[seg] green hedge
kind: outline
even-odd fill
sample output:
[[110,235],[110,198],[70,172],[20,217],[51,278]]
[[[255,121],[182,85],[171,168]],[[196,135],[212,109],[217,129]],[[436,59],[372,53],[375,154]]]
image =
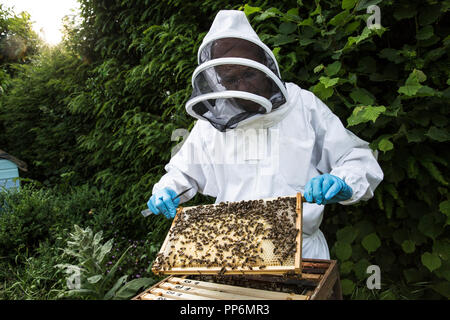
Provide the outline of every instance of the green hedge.
[[[114,219],[121,222],[120,232],[137,238],[146,236],[149,230],[160,228],[151,235],[158,243],[170,226],[157,215],[143,220],[139,213],[144,208],[153,184],[159,180],[170,157],[170,150],[178,141],[170,141],[173,129],[193,127],[193,120],[185,113],[184,104],[191,94],[190,77],[196,66],[196,52],[218,9],[243,9],[262,40],[271,47],[279,62],[283,78],[315,93],[335,112],[349,129],[371,143],[385,174],[385,179],[376,191],[375,198],[368,202],[348,207],[333,205],[327,207],[322,225],[334,258],[339,260],[344,294],[348,298],[449,298],[450,262],[448,168],[449,150],[448,146],[449,54],[448,1],[365,0],[220,2],[152,1],[118,1],[81,0],[83,21],[81,25],[72,27],[67,49],[85,71],[77,77],[77,85],[61,102],[61,110],[71,110],[61,121],[61,128],[56,130],[65,141],[75,141],[65,152],[71,160],[64,169],[46,172],[43,178],[37,166],[31,166],[30,176],[60,183],[76,184],[85,181],[105,189],[111,194]],[[50,96],[56,89],[41,84],[28,96],[20,90],[23,77],[0,100],[13,102],[20,93],[30,111],[41,115],[39,98],[46,89]],[[48,124],[26,120],[19,124],[10,120],[12,108],[0,108],[0,121],[10,121],[8,147],[15,145],[13,136],[39,127],[45,134]],[[17,148],[16,156],[31,163],[36,160],[35,154],[55,152],[53,135],[42,136],[39,153],[30,142],[27,150]],[[369,264],[381,267],[381,290],[368,290],[365,283]],[[381,28],[368,28],[367,23],[372,14],[366,11],[370,5],[380,6]],[[46,158],[45,168],[62,168],[55,157]],[[62,67],[61,81],[73,76],[74,68]],[[198,196],[191,203],[209,202],[214,199]],[[72,124],[77,119],[84,123],[80,130]]]
[[112,237],[116,231],[112,228],[113,218],[110,205],[111,200],[106,192],[87,185],[79,186],[65,191],[44,188],[31,184],[21,187],[20,192],[14,190],[0,191],[0,257],[12,263],[18,254],[25,252],[33,256],[40,244],[45,242],[56,247],[63,247],[67,236],[75,224],[92,227],[96,231],[103,230],[108,237]]

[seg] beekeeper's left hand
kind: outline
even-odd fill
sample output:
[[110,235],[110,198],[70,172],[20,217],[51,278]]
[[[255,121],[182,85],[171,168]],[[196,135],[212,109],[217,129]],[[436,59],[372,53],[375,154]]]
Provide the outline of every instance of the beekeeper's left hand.
[[353,193],[351,187],[346,184],[342,179],[336,176],[329,174],[324,174],[313,178],[309,180],[305,187],[304,197],[308,202],[312,203],[314,202],[320,205],[328,204],[333,203],[344,201],[350,199]]

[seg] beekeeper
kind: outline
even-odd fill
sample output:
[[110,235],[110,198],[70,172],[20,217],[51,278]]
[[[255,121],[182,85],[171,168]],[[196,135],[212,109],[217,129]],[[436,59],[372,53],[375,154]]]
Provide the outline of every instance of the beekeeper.
[[[304,258],[330,259],[329,251],[325,237],[319,228],[323,217],[324,205],[337,202],[343,205],[349,205],[373,197],[374,191],[383,178],[383,173],[367,143],[345,128],[337,116],[333,114],[327,106],[312,93],[293,83],[282,82],[278,65],[273,53],[259,38],[242,11],[222,10],[217,15],[198,52],[198,66],[192,76],[193,93],[186,105],[187,113],[198,119],[181,148],[164,168],[167,172],[153,188],[153,193],[148,202],[149,209],[156,214],[162,213],[169,218],[174,217],[178,205],[189,200],[198,192],[216,198],[216,203],[290,196],[302,191],[307,201],[303,207],[303,243],[302,254]],[[180,197],[172,201],[178,194],[192,188]]]

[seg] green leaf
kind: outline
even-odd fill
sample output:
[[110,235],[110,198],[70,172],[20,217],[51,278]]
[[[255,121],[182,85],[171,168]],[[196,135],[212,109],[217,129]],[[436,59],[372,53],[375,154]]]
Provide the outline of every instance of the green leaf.
[[282,22],[279,28],[279,32],[286,35],[292,33],[297,30],[297,25],[293,23],[289,22]]
[[393,14],[393,17],[394,15],[395,19],[400,20],[411,18],[417,15],[417,10],[414,8],[409,7],[411,6],[400,6],[396,8]]
[[67,292],[63,292],[60,296],[61,297],[75,297],[79,298],[80,297],[85,297],[93,299],[97,299],[101,298],[98,294],[98,293],[93,290],[87,289],[74,289]]
[[98,255],[96,258],[99,263],[102,263],[106,255],[107,254],[111,251],[113,243],[113,239],[111,239],[108,241],[102,246]]
[[434,240],[442,233],[442,227],[440,224],[436,223],[434,218],[432,214],[425,214],[420,218],[418,226],[418,230],[428,237]]
[[271,8],[270,8],[265,11],[258,16],[255,17],[255,20],[258,21],[263,21],[269,18],[280,16],[284,15],[283,14],[279,9],[273,7]]
[[366,9],[370,6],[373,5],[375,5],[383,1],[384,0],[359,0],[357,5],[356,10],[357,11],[361,10]]
[[350,84],[355,85],[356,85],[357,79],[357,75],[354,73],[349,73],[349,75],[348,80]]
[[364,40],[368,39],[371,34],[371,30],[369,28],[365,27],[363,30],[363,32],[358,36],[352,37],[354,36],[348,37],[347,42],[343,49],[347,49],[353,46],[358,44]]
[[350,94],[350,97],[356,102],[358,102],[368,106],[370,106],[375,102],[374,98],[370,93],[370,92],[363,88],[354,88]]
[[435,254],[429,252],[425,252],[421,257],[422,264],[430,270],[430,272],[432,272],[437,269],[441,266],[441,261],[439,257]]
[[354,263],[353,261],[349,260],[341,263],[340,266],[339,270],[341,275],[345,275],[349,274],[352,270]]
[[426,26],[417,32],[416,37],[417,40],[426,40],[432,37],[434,33],[433,28],[431,25],[428,25]]
[[362,280],[366,279],[368,275],[367,272],[367,268],[372,264],[366,259],[360,259],[359,261],[355,263],[354,268],[355,274],[358,279],[358,280]]
[[447,128],[438,128],[434,126],[433,125],[425,135],[434,140],[441,142],[445,142],[450,140],[450,135],[446,129]]
[[311,15],[309,16],[320,15],[322,11],[321,8],[321,7],[318,1],[316,1],[316,5],[317,5],[315,10],[309,14]]
[[140,279],[136,279],[132,280],[124,285],[123,287],[118,290],[116,294],[116,298],[121,299],[129,299],[136,295],[139,291],[140,290],[146,288],[156,281],[153,280],[155,279],[149,278],[138,278]]
[[388,289],[379,294],[379,299],[382,300],[397,300],[400,298],[390,289]]
[[402,248],[405,253],[411,253],[415,251],[415,243],[413,241],[409,240],[404,240],[402,244]]
[[317,73],[324,69],[324,65],[323,64],[321,64],[317,66],[313,69],[314,74],[315,73]]
[[448,282],[450,283],[450,262],[445,261],[441,260],[442,264],[440,268],[434,271],[434,272],[439,278],[444,279]]
[[363,238],[362,242],[361,242],[364,248],[367,250],[369,254],[375,251],[380,247],[381,243],[380,239],[379,238],[376,234],[377,233],[372,233]]
[[280,59],[280,55],[279,55],[281,48],[279,47],[275,47],[272,51],[275,57],[279,62]]
[[339,61],[335,61],[334,63],[328,65],[325,70],[326,74],[331,77],[337,74],[341,68],[341,63]]
[[348,126],[353,126],[362,123],[368,122],[370,121],[375,122],[379,115],[386,111],[386,108],[383,106],[357,106],[359,107],[355,107],[353,111],[351,116],[347,119]]
[[434,179],[447,187],[448,183],[445,179],[440,171],[433,162],[425,160],[420,160],[420,164],[425,168],[427,169],[427,170]]
[[448,281],[444,281],[436,284],[431,285],[431,287],[432,289],[448,299],[450,299],[450,282]]
[[306,46],[310,44],[315,42],[315,40],[314,39],[306,38],[302,38],[304,37],[300,38],[299,42],[301,46]]
[[325,76],[321,76],[319,79],[321,83],[326,87],[324,88],[328,88],[332,87],[338,83],[339,79],[340,78],[330,78]]
[[347,226],[343,228],[338,230],[336,234],[337,239],[339,242],[351,244],[356,238],[358,234],[358,230],[351,226]]
[[408,143],[421,142],[425,140],[425,129],[423,128],[417,128],[410,130],[406,131],[406,135],[408,142]]
[[298,23],[298,22],[302,21],[301,20],[299,16],[299,8],[292,8],[287,11],[285,17],[288,19],[293,20]]
[[334,16],[329,22],[330,25],[337,26],[341,25],[349,15],[350,15],[348,11],[343,11]]
[[277,34],[277,35],[271,38],[271,43],[275,46],[279,46],[294,42],[297,40],[297,36],[295,35]]
[[450,217],[450,200],[447,200],[440,203],[439,208],[442,213],[448,217]]
[[121,256],[113,266],[110,270],[105,279],[104,282],[106,284],[115,276],[115,272],[116,272],[120,264],[122,263],[126,256],[128,252],[132,247],[133,246],[129,246],[124,252]]
[[433,114],[432,116],[432,120],[433,124],[434,124],[438,127],[442,127],[447,126],[448,122],[448,120],[446,116],[438,114]]
[[105,300],[109,300],[113,298],[116,293],[116,292],[125,282],[128,276],[129,275],[124,275],[118,279],[112,288],[105,294],[104,299]]
[[101,275],[94,275],[96,276],[92,276],[87,279],[88,282],[92,284],[94,284],[101,280],[104,277]]
[[314,25],[314,23],[313,19],[309,17],[309,18],[303,20],[299,23],[297,24],[300,26],[310,26]]
[[245,12],[246,16],[249,16],[254,13],[259,12],[262,10],[260,7],[253,7],[247,4],[245,4],[244,9],[244,14]]
[[322,100],[326,100],[333,95],[333,88],[326,88],[323,83],[318,83],[318,84],[314,86],[312,90],[314,94],[315,94]]
[[441,240],[436,240],[433,246],[433,252],[439,256],[439,258],[445,261],[446,261],[450,260],[450,240],[448,239],[439,239]]
[[344,261],[347,260],[351,257],[352,253],[352,248],[350,244],[349,243],[339,242],[339,241],[335,243],[335,245],[336,255],[340,261]]
[[402,93],[406,95],[407,96],[413,96],[423,87],[420,83],[426,80],[426,75],[420,70],[414,69],[410,74],[407,79],[404,86],[400,87],[398,91],[398,93]]
[[402,62],[406,59],[401,55],[401,51],[390,48],[383,48],[378,55],[382,58],[384,58],[397,64]]
[[441,14],[441,6],[439,5],[427,5],[426,10],[421,10],[418,21],[420,25],[425,25],[434,23],[439,17]]
[[345,295],[351,295],[353,292],[355,288],[355,284],[352,280],[348,279],[342,279],[341,282],[342,290],[342,294]]
[[345,35],[349,35],[356,31],[359,27],[361,23],[359,20],[358,21],[354,21],[350,23],[345,26]]
[[95,245],[99,244],[102,239],[102,237],[103,231],[101,231],[97,232],[94,236],[93,243]]
[[446,52],[445,48],[441,47],[439,48],[433,49],[426,53],[425,58],[426,61],[435,61],[437,60],[445,54]]
[[378,149],[381,151],[386,152],[392,150],[394,147],[393,143],[391,142],[386,138],[382,139],[381,140],[378,144]]
[[351,9],[354,7],[358,0],[343,0],[341,5],[342,9],[346,10]]
[[410,75],[410,77],[413,76],[417,79],[418,82],[422,82],[426,81],[427,77],[426,76],[421,70],[415,69],[414,69]]
[[412,283],[421,281],[423,279],[423,275],[422,274],[419,270],[415,269],[405,269],[407,270],[403,270],[404,277],[406,278],[407,283]]

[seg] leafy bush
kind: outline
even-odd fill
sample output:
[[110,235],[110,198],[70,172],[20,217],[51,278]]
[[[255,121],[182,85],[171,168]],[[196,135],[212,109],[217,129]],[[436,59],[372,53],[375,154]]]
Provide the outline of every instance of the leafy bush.
[[32,184],[25,184],[19,192],[12,190],[0,192],[0,203],[3,207],[0,211],[0,256],[12,262],[18,253],[25,251],[31,256],[43,241],[48,241],[49,244],[58,245],[74,224],[78,224],[95,226],[95,230],[102,229],[112,234],[111,224],[108,225],[108,219],[111,219],[111,213],[108,203],[109,199],[106,194],[92,187],[84,186],[76,187],[70,192],[61,193],[55,189],[40,188]]
[[[148,233],[147,240],[135,240],[121,236],[121,221],[115,218],[108,204],[110,200],[106,193],[85,185],[71,189],[40,188],[32,184],[25,184],[19,193],[12,190],[0,192],[0,254],[0,299],[60,299],[67,290],[66,274],[60,269],[55,269],[53,265],[71,264],[76,265],[80,263],[75,257],[67,256],[62,257],[59,248],[65,247],[69,233],[74,224],[79,224],[91,231],[87,232],[93,239],[93,230],[99,236],[103,234],[115,239],[113,245],[106,253],[103,260],[98,262],[99,268],[107,273],[123,254],[122,260],[113,279],[117,281],[120,277],[125,286],[115,298],[125,298],[137,293],[138,289],[147,284],[155,282],[158,278],[151,271],[151,265],[162,243],[162,239],[152,235],[155,231],[162,236],[163,231],[156,229]],[[93,245],[83,247],[87,255]],[[86,236],[88,242],[93,240]]]
[[[42,45],[37,35],[32,28],[30,15],[25,12],[18,14],[3,4],[0,4],[0,98],[8,89],[11,78],[14,78],[18,74],[17,66],[29,63],[39,51]],[[7,142],[3,134],[5,129],[0,119],[0,145],[4,150]]]
[[64,276],[61,271],[54,268],[54,264],[62,263],[61,256],[58,248],[46,241],[41,243],[32,256],[26,251],[20,251],[17,255],[15,261],[21,261],[21,263],[12,263],[0,258],[0,300],[50,300],[57,299],[60,292],[60,288],[65,284]]
[[6,144],[3,149],[9,153],[26,162],[30,170],[26,173],[22,173],[23,177],[31,178],[40,181],[46,185],[54,185],[58,183],[72,182],[80,182],[80,174],[87,175],[87,169],[84,165],[79,151],[75,151],[74,146],[78,135],[90,129],[90,124],[87,118],[71,113],[67,106],[72,97],[84,82],[86,69],[79,59],[60,47],[43,50],[31,63],[14,67],[18,70],[16,77],[9,81],[9,85],[0,101],[0,123],[4,128],[1,135]]
[[108,259],[107,255],[111,252],[113,244],[112,239],[103,244],[101,242],[103,238],[101,231],[94,234],[90,228],[83,229],[75,224],[75,229],[67,242],[67,247],[63,250],[65,255],[76,258],[77,264],[59,264],[54,267],[62,269],[70,276],[66,279],[71,286],[68,289],[61,292],[60,297],[99,299],[107,300],[112,299],[127,299],[136,294],[138,290],[143,288],[154,282],[152,278],[142,278],[134,279],[125,283],[129,275],[124,275],[117,279],[116,272],[128,253],[132,246],[128,247],[111,267],[105,265],[105,261]]

